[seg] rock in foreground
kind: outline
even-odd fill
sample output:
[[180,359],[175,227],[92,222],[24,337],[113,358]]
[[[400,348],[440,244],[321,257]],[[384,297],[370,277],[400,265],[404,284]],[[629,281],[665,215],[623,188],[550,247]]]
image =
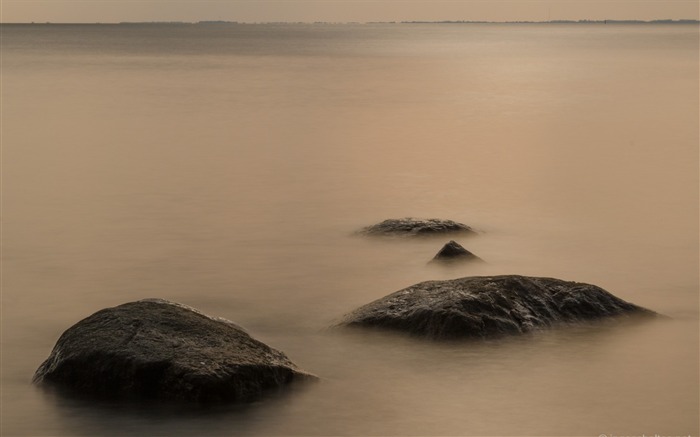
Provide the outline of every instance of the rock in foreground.
[[477,234],[469,226],[451,220],[431,219],[401,218],[403,219],[388,219],[374,225],[368,226],[357,232],[362,235],[373,236],[424,236],[448,234]]
[[560,323],[574,322],[614,316],[637,314],[655,315],[656,313],[624,301],[597,286],[548,278],[506,275],[489,277],[469,277],[451,280],[423,282],[399,291],[361,307],[348,315],[341,321],[340,325],[378,327],[397,330],[416,335],[439,339],[470,338],[483,338],[522,333]]
[[475,255],[453,240],[451,240],[441,248],[441,249],[434,257],[431,261],[431,263],[446,263],[448,264],[456,262],[476,261],[483,262],[481,258]]
[[77,393],[112,399],[128,398],[204,402],[234,401],[241,402],[254,400],[266,391],[277,389],[294,380],[314,377],[300,370],[282,353],[256,340],[236,325],[224,319],[210,317],[186,306],[158,299],[147,299],[102,310],[77,323],[62,334],[47,360],[39,367],[34,376],[34,382],[54,385]]

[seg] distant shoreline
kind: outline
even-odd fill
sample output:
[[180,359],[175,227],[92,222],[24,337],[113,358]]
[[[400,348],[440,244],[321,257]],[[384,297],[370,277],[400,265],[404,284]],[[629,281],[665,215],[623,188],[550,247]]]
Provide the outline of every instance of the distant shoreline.
[[466,20],[444,21],[392,21],[370,22],[248,22],[226,21],[199,21],[195,22],[175,21],[129,22],[109,22],[103,23],[99,22],[87,23],[49,22],[0,23],[0,25],[363,25],[386,24],[500,24],[597,24],[603,25],[608,24],[642,24],[647,25],[664,24],[699,25],[700,20],[692,19],[661,19],[659,20],[569,20],[527,21],[470,21]]

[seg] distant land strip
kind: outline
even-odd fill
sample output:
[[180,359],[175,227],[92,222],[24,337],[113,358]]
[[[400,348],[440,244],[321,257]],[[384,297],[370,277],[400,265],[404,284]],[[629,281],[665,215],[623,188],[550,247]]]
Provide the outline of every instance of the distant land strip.
[[686,25],[690,24],[695,25],[700,24],[700,20],[694,19],[679,19],[635,20],[614,20],[557,20],[535,21],[483,21],[461,20],[431,21],[387,21],[365,22],[328,22],[324,21],[308,22],[248,22],[226,21],[214,20],[216,21],[199,21],[195,22],[177,21],[160,21],[104,23],[99,22],[89,23],[40,22],[16,23],[0,23],[3,25],[21,24],[44,25],[48,24],[53,25],[68,24],[73,25],[116,24],[123,25],[258,25],[262,24],[275,25],[322,24],[327,25],[360,24],[682,24]]

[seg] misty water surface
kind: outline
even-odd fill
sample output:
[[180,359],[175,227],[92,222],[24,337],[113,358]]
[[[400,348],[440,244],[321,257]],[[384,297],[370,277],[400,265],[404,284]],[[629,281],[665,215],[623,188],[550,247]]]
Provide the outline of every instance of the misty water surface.
[[[2,26],[2,274],[2,435],[589,435],[698,435],[698,30],[696,26],[630,25],[490,25],[110,25]],[[64,398],[30,385],[31,376],[66,328],[99,309],[147,297],[171,299],[232,320],[323,380],[248,406],[173,411],[155,406],[126,407]],[[571,327],[498,341],[437,344],[397,335],[327,330],[334,321],[357,306],[423,280],[514,273],[594,283],[624,299],[670,316],[672,320],[630,324],[615,322]],[[482,235],[457,241],[488,263],[449,268],[425,265],[448,239],[374,241],[351,236],[353,230],[389,217],[441,217],[466,222]]]

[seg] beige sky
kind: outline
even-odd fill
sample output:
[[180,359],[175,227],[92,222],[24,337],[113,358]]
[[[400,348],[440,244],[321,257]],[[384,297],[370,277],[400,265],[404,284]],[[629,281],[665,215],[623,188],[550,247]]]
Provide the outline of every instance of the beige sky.
[[522,20],[572,19],[639,19],[643,20],[664,19],[699,18],[700,1],[694,0],[468,0],[315,0],[116,0],[0,0],[2,16],[2,22],[86,22],[222,20],[246,22],[275,21],[334,21],[345,22],[349,21],[458,20],[515,21]]

